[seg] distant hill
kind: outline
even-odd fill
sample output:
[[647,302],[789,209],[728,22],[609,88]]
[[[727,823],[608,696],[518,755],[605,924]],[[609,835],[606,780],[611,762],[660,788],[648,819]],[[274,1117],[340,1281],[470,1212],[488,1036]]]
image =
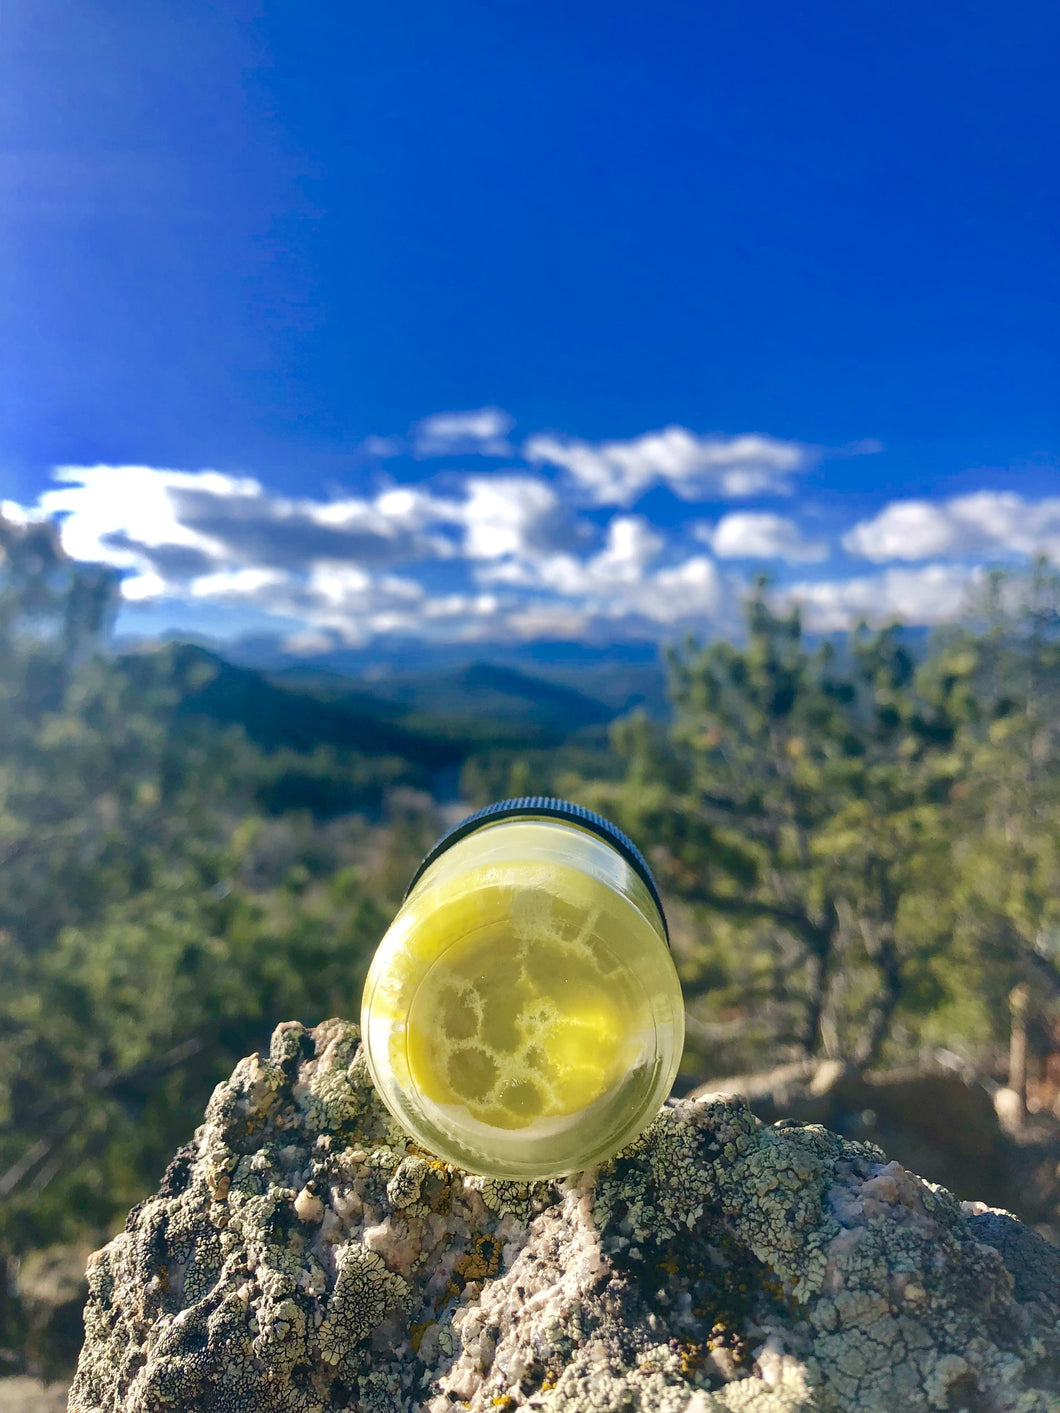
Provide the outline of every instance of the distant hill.
[[372,683],[379,698],[402,707],[419,719],[424,714],[470,720],[529,724],[560,730],[565,736],[583,727],[605,723],[616,714],[612,708],[573,685],[534,676],[514,668],[490,662],[477,662],[447,670],[394,674]]
[[176,688],[175,719],[207,718],[221,725],[240,724],[251,740],[267,751],[285,748],[307,754],[321,744],[367,756],[396,756],[432,771],[457,763],[473,752],[497,748],[538,748],[558,744],[586,729],[602,727],[617,714],[613,707],[570,686],[490,663],[475,663],[445,671],[399,674],[373,684],[303,664],[268,673],[236,664],[195,644],[169,643],[145,652],[124,654],[123,660],[131,673],[164,657],[165,679]]
[[348,692],[344,700],[335,701],[310,691],[288,690],[259,672],[232,664],[216,654],[195,645],[171,643],[151,651],[121,655],[120,662],[133,677],[150,666],[164,678],[177,695],[172,710],[174,720],[206,718],[220,725],[242,725],[251,741],[266,750],[285,748],[307,753],[322,744],[367,755],[396,755],[432,766],[453,755],[450,742],[432,740],[402,726],[400,708],[363,692]]
[[575,687],[607,708],[611,718],[639,709],[658,720],[667,720],[672,712],[667,693],[667,674],[662,662],[615,662],[541,664],[536,673],[546,681]]
[[201,644],[237,663],[270,672],[300,665],[347,677],[369,680],[454,669],[478,662],[509,666],[535,676],[549,670],[621,664],[662,664],[659,643],[647,640],[596,642],[545,639],[525,641],[512,640],[432,642],[419,638],[383,635],[361,648],[338,648],[307,655],[290,653],[274,635],[249,635],[228,644]]
[[[362,649],[343,649],[308,657],[291,654],[272,637],[241,640],[221,649],[188,642],[155,643],[150,650],[171,653],[187,675],[193,663],[209,679],[183,695],[179,714],[242,723],[251,739],[268,750],[283,746],[305,752],[322,743],[368,755],[395,755],[433,769],[461,761],[469,752],[493,747],[548,746],[595,727],[597,733],[612,720],[639,708],[661,722],[671,717],[666,670],[658,643],[620,642],[609,644],[539,641],[513,644],[425,643],[421,640],[385,640]],[[927,649],[928,630],[902,629],[902,638],[917,658]],[[806,636],[832,642],[841,659],[847,651],[846,633]]]
[[[666,693],[666,671],[658,644],[650,642],[599,644],[544,640],[524,643],[430,644],[393,641],[364,649],[340,650],[310,657],[297,657],[280,649],[273,638],[237,641],[223,652],[231,661],[263,670],[280,683],[305,685],[330,694],[342,695],[353,687],[412,708],[435,707],[478,718],[494,710],[504,719],[511,713],[533,720],[563,714],[568,708],[585,713],[585,698],[595,707],[583,720],[609,720],[640,707],[661,720],[671,712]],[[571,689],[578,698],[550,697],[543,689],[548,685]]]

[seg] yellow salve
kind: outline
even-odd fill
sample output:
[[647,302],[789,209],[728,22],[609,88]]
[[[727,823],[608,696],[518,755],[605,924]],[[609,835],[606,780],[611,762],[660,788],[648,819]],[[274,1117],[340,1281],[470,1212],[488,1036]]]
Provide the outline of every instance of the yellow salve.
[[384,1102],[424,1148],[474,1172],[521,1178],[552,1176],[590,1166],[632,1139],[656,1113],[673,1080],[683,1040],[681,993],[656,906],[641,879],[607,842],[574,825],[549,819],[512,819],[485,825],[444,852],[418,881],[380,946],[366,985],[361,1025],[370,1067]]

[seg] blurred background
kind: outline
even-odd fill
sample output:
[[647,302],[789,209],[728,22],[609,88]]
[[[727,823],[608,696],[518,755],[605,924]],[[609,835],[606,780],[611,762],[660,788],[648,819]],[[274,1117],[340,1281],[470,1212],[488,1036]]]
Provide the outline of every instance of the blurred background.
[[602,811],[631,834],[657,871],[687,1000],[688,1044],[675,1092],[738,1089],[766,1122],[794,1116],[865,1140],[960,1195],[1004,1206],[1060,1241],[1060,497],[1055,6],[717,5],[398,2],[384,7],[282,0],[9,0],[0,47],[5,225],[0,291],[0,1408],[58,1407],[79,1342],[84,1259],[157,1184],[171,1152],[191,1137],[212,1088],[283,1019],[356,1018],[367,965],[425,848],[471,808],[512,794],[555,793]]

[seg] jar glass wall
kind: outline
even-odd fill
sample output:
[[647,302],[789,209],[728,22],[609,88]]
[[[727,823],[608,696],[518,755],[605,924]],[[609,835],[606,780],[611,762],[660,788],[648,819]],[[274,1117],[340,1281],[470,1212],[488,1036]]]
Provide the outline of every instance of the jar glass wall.
[[484,822],[445,849],[419,876],[377,951],[366,983],[362,1012],[362,1036],[372,1077],[388,1109],[423,1148],[471,1172],[528,1181],[577,1171],[604,1160],[633,1140],[658,1112],[673,1083],[684,1041],[682,996],[659,907],[645,882],[619,849],[588,829],[564,819],[517,816]]

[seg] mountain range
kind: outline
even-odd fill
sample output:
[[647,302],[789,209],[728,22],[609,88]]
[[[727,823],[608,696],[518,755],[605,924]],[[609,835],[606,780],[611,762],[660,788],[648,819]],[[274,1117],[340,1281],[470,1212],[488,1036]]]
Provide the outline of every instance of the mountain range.
[[600,662],[558,664],[534,674],[504,663],[479,661],[414,670],[407,667],[367,678],[348,675],[329,664],[300,660],[282,662],[268,668],[249,666],[195,643],[173,641],[127,649],[120,655],[132,670],[146,656],[164,655],[167,679],[176,687],[175,719],[207,718],[220,725],[241,725],[250,739],[265,750],[288,749],[307,754],[322,745],[359,754],[397,756],[431,770],[456,763],[474,751],[496,748],[547,747],[587,733],[598,739],[611,720],[637,707],[665,713],[664,671],[661,664]]

